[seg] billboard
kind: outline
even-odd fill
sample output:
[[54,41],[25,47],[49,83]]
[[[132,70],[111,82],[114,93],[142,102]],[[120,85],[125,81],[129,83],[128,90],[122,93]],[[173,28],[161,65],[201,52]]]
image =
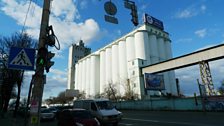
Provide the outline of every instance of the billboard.
[[144,74],[145,88],[147,90],[165,90],[163,75],[159,75],[146,73]]
[[143,17],[143,22],[147,24],[149,24],[155,26],[155,27],[160,29],[163,30],[164,30],[163,22],[147,14],[144,14]]

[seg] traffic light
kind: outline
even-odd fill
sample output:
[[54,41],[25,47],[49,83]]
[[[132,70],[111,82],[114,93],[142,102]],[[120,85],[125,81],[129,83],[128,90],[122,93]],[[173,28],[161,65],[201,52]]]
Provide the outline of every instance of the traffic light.
[[137,8],[135,4],[132,4],[131,7],[131,11],[132,19],[131,20],[136,27],[139,23],[138,20]]
[[43,47],[39,49],[38,50],[37,64],[40,66],[45,66],[47,61],[46,57],[48,52],[47,48]]
[[50,60],[55,56],[55,53],[53,53],[49,51],[47,54],[46,60],[46,64],[45,67],[47,74],[49,71],[50,67],[54,65],[54,62]]

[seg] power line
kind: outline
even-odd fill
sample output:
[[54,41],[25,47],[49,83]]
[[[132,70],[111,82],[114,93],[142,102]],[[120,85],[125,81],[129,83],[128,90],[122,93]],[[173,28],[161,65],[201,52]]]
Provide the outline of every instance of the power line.
[[26,22],[27,18],[30,8],[32,0],[30,0],[29,3],[28,10],[27,10],[24,22],[21,34],[23,34],[23,33],[25,29]]

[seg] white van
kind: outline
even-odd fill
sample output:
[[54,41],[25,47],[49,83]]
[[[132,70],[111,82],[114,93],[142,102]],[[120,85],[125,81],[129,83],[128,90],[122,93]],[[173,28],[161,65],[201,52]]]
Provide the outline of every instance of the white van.
[[114,125],[112,126],[117,126],[119,121],[120,121],[122,117],[122,113],[115,108],[112,103],[112,102],[107,99],[94,99],[92,100],[75,100],[73,106],[74,104],[74,108],[82,108],[88,110],[92,111],[91,112],[100,122],[102,124],[112,123]]

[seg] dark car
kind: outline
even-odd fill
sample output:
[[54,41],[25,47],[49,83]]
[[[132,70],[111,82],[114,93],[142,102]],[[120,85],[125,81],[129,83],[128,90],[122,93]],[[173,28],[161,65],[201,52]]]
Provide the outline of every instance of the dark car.
[[54,120],[55,118],[55,114],[48,109],[41,109],[40,117],[41,121],[46,120]]
[[83,109],[67,109],[65,110],[64,110],[59,113],[58,120],[58,126],[100,126],[100,124],[98,120],[92,115],[90,111]]

